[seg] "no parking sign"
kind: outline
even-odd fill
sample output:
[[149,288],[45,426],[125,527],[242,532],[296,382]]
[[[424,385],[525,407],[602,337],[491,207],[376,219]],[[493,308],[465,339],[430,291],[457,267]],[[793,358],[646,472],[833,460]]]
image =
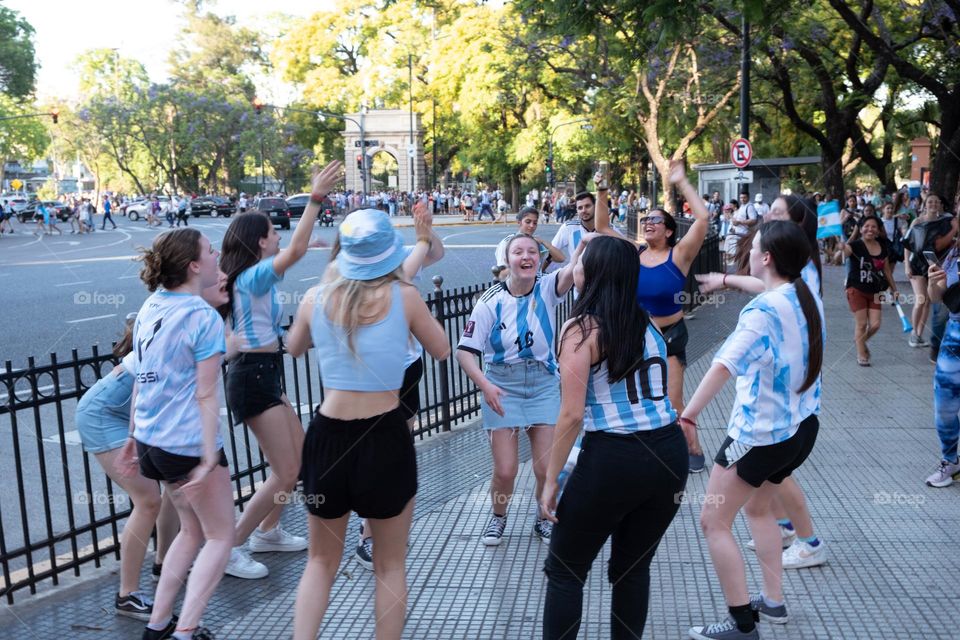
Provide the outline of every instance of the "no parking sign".
[[731,160],[734,166],[741,169],[749,165],[752,158],[752,145],[746,138],[739,138],[734,140],[731,146]]

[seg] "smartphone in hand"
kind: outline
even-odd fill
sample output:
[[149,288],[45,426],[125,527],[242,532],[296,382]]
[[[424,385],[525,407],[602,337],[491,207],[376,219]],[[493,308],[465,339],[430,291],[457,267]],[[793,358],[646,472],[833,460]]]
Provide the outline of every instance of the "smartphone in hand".
[[939,261],[934,251],[923,251],[922,253],[928,264],[929,265],[935,265],[939,268],[941,266]]

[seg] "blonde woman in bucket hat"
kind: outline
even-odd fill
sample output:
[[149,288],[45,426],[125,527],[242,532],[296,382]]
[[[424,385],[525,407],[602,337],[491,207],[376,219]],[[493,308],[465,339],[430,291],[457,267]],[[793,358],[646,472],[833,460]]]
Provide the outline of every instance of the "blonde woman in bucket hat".
[[368,519],[378,545],[373,567],[377,578],[375,609],[377,638],[401,638],[406,611],[405,555],[417,485],[416,456],[408,426],[399,406],[399,396],[411,334],[435,360],[448,358],[450,345],[441,326],[432,316],[415,288],[403,280],[402,264],[407,255],[401,238],[383,211],[364,209],[349,214],[339,228],[340,251],[335,261],[337,277],[308,291],[288,335],[287,350],[297,358],[313,344],[323,373],[324,400],[310,424],[304,443],[302,474],[305,501],[309,514],[309,557],[295,600],[294,640],[315,639],[327,606],[331,587],[339,569],[350,510]]

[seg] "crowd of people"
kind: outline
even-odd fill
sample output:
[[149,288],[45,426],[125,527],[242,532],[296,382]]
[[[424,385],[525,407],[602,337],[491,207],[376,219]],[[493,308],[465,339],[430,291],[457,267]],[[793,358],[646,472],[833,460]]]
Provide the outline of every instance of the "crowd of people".
[[[813,452],[818,435],[825,328],[817,202],[783,194],[768,205],[742,197],[743,218],[699,196],[676,161],[667,177],[689,205],[690,226],[680,239],[675,216],[647,202],[636,244],[612,224],[640,203],[611,194],[603,174],[596,175],[597,191],[563,195],[574,210],[549,241],[536,234],[544,215],[539,193],[532,196],[494,254],[501,278],[478,298],[456,346],[456,361],[481,392],[481,422],[491,450],[490,512],[479,541],[488,547],[503,544],[518,471],[520,432],[529,438],[537,500],[530,533],[547,545],[543,638],[576,638],[582,618],[584,583],[604,543],[613,539],[608,573],[612,586],[611,638],[641,637],[646,624],[651,567],[659,542],[678,511],[688,474],[707,470],[697,419],[732,377],[737,385],[725,440],[713,455],[700,523],[728,608],[721,621],[690,628],[693,640],[759,639],[758,622],[788,623],[781,572],[826,563],[828,546],[816,535],[807,499],[792,475]],[[309,203],[286,248],[265,216],[242,212],[232,219],[219,252],[197,229],[167,229],[144,252],[141,276],[150,294],[114,351],[121,363],[82,397],[76,421],[84,446],[135,503],[123,535],[116,613],[147,621],[143,639],[213,639],[199,620],[223,575],[256,580],[269,572],[251,553],[308,551],[296,598],[293,638],[316,638],[340,565],[349,517],[355,512],[363,521],[355,558],[376,574],[376,637],[400,638],[407,609],[405,557],[417,487],[417,462],[410,431],[419,406],[424,351],[439,361],[450,356],[450,340],[413,285],[424,267],[444,258],[443,244],[431,225],[440,200],[425,192],[410,203],[418,242],[408,250],[386,211],[367,200],[343,219],[320,284],[308,291],[284,337],[277,285],[304,256],[322,203],[332,201],[340,163],[333,162],[314,178]],[[938,339],[935,404],[942,463],[927,484],[946,487],[960,470],[960,368],[953,345],[960,346],[960,288],[956,219],[943,213],[943,200],[929,193],[919,216],[905,227],[902,242],[913,287],[931,299],[935,335],[939,307],[948,309]],[[697,275],[703,292],[735,288],[753,295],[690,399],[684,399],[687,331],[680,301],[691,265],[718,216],[736,242],[727,244],[734,272]],[[888,288],[898,293],[891,271],[896,251],[884,219],[862,212],[838,244],[848,266],[846,295],[854,317],[858,363],[870,365],[869,340],[881,325],[876,295]],[[219,429],[221,366],[225,361],[227,415],[252,429],[272,471],[237,518]],[[314,348],[323,375],[324,396],[305,432],[282,388],[281,345],[295,358]],[[751,589],[732,526],[743,510],[753,537],[747,545],[761,560],[762,589]],[[300,479],[309,537],[297,537],[281,528],[281,515]],[[137,583],[154,525],[158,533],[152,573],[159,581],[153,597]],[[557,328],[555,309],[572,289],[575,301],[567,323]],[[172,608],[183,585],[187,592],[178,618]]]

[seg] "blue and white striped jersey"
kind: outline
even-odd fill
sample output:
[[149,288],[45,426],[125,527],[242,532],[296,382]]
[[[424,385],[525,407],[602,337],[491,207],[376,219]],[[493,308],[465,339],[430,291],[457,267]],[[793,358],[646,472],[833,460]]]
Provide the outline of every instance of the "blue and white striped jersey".
[[[650,322],[646,332],[642,366],[632,375],[614,384],[608,382],[608,370],[606,361],[601,362],[598,370],[591,368],[588,382],[583,426],[584,430],[623,434],[652,430],[668,426],[676,421],[677,415],[667,395],[667,361],[666,344],[660,331]],[[561,387],[563,383],[563,375],[561,371]]]
[[529,294],[522,296],[515,296],[508,290],[506,282],[497,283],[483,293],[475,305],[457,347],[483,356],[486,363],[509,364],[531,359],[543,362],[551,373],[557,372],[557,362],[554,350],[555,324],[555,308],[563,298],[556,291],[559,271],[548,274],[538,274],[535,285]]
[[811,259],[801,271],[801,278],[807,285],[815,297],[822,300],[821,291],[820,289],[821,285],[820,277],[815,264]]
[[282,280],[282,276],[276,274],[274,270],[274,256],[263,260],[245,270],[238,275],[233,285],[232,328],[239,340],[239,350],[244,351],[260,348],[276,342],[281,335],[282,309],[276,284]]
[[[584,235],[592,232],[584,227],[578,217],[574,219],[566,222],[557,230],[551,244],[556,248],[563,252],[566,257],[567,261],[569,261],[577,249]],[[611,226],[611,229],[623,237],[623,233],[615,227]]]
[[[819,412],[821,392],[820,377],[807,391],[798,392],[807,374],[809,341],[806,322],[793,284],[788,283],[757,296],[741,311],[736,329],[727,339],[715,356],[713,362],[722,364],[736,378],[736,398],[728,426],[728,436],[742,444],[757,446],[776,444],[792,437],[803,419]],[[823,325],[823,308],[819,296],[814,297]],[[825,332],[821,332],[821,340],[825,342]]]
[[[160,290],[150,296],[139,311],[134,328],[133,348],[138,389],[135,406],[135,439],[177,455],[198,457],[202,455],[202,427],[199,404],[196,398],[197,388],[196,363],[226,351],[223,321],[217,312],[199,296]],[[217,447],[222,447],[222,440],[218,432]]]

